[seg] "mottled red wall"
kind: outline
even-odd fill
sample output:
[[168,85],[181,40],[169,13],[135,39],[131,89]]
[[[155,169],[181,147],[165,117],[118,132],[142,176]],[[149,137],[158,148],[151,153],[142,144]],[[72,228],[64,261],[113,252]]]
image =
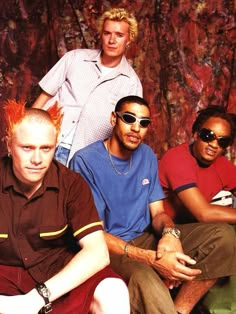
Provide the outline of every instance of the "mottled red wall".
[[[236,65],[235,48],[236,36],[235,1],[213,0],[202,1],[178,0],[147,1],[143,0],[131,1],[103,1],[55,0],[13,1],[0,1],[0,138],[3,137],[5,128],[2,116],[2,106],[8,98],[21,99],[30,104],[38,94],[37,83],[41,78],[66,51],[76,48],[85,47],[91,48],[99,46],[99,40],[96,28],[96,20],[102,11],[108,7],[124,7],[134,12],[139,22],[139,36],[137,42],[131,46],[127,55],[141,79],[144,89],[144,95],[151,104],[153,116],[153,123],[147,141],[159,156],[168,148],[191,138],[191,125],[198,110],[210,104],[218,104],[227,107],[229,111],[236,113]],[[231,159],[235,162],[236,148],[231,150]],[[1,153],[6,149],[2,141],[0,147]]]

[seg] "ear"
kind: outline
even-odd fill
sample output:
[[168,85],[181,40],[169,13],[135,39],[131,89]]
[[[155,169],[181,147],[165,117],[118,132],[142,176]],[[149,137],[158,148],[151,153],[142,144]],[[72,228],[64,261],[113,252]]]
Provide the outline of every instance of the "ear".
[[126,47],[127,50],[129,48],[132,41],[130,39],[126,44],[125,48]]
[[11,141],[9,137],[10,136],[5,136],[5,141],[7,148],[8,153],[12,154],[11,153]]
[[193,140],[196,141],[197,141],[198,137],[198,132],[194,132],[192,136]]
[[110,118],[110,122],[113,127],[117,124],[116,123],[117,117],[115,112],[112,112]]

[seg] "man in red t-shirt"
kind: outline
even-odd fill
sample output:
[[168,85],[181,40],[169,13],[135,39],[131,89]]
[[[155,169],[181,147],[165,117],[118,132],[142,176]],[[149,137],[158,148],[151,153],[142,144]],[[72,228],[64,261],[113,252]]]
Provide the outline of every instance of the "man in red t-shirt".
[[[236,209],[229,207],[215,204],[211,204],[211,200],[216,194],[222,190],[230,191],[236,196],[236,168],[224,155],[228,147],[233,143],[235,136],[235,126],[232,114],[227,113],[223,107],[214,105],[201,110],[192,127],[193,142],[190,144],[185,143],[171,149],[165,153],[159,164],[159,170],[160,182],[167,197],[165,200],[165,207],[176,223],[187,224],[192,222],[217,223],[223,223],[236,224]],[[175,300],[175,304],[179,311],[185,313],[183,308],[179,305],[182,304],[180,293]],[[206,284],[206,292],[215,282],[215,280],[210,280]],[[186,290],[184,298],[193,300],[193,296],[188,295],[188,290]],[[227,258],[224,254],[218,258],[222,260],[222,265]],[[234,237],[228,241],[235,241]],[[198,294],[196,289],[195,299]]]

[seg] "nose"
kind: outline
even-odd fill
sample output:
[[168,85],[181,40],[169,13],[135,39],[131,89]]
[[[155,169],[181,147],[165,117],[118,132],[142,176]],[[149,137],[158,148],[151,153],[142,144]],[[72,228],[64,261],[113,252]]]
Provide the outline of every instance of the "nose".
[[139,132],[140,130],[140,125],[138,121],[136,121],[133,125],[132,123],[131,129],[135,132]]
[[213,147],[218,147],[219,146],[218,143],[217,139],[214,139],[211,141],[207,143],[209,144]]
[[109,41],[109,43],[115,43],[115,34],[110,34]]
[[36,165],[41,163],[42,161],[42,156],[40,150],[36,149],[35,149],[32,154],[31,159],[31,163]]

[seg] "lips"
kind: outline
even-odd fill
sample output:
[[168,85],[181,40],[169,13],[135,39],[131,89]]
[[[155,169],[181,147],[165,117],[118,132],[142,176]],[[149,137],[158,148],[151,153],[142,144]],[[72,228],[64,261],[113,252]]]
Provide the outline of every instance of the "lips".
[[205,149],[207,155],[213,156],[213,158],[216,154],[217,153],[216,150],[212,149],[208,147]]
[[111,46],[107,46],[106,49],[111,51],[115,51],[117,48],[118,47]]
[[29,172],[38,173],[43,171],[45,169],[43,168],[27,168],[27,169]]
[[140,141],[140,137],[136,135],[130,134],[128,136],[130,142],[135,143],[139,142]]

